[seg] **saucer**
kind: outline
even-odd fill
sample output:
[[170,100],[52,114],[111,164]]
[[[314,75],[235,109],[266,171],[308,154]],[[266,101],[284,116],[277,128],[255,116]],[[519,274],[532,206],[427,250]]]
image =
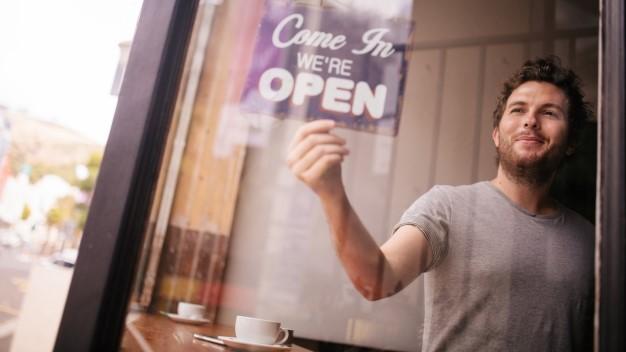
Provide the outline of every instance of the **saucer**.
[[276,344],[270,344],[272,345],[264,344],[260,344],[241,340],[234,337],[222,336],[218,336],[219,339],[223,341],[226,346],[237,349],[240,349],[252,352],[260,352],[283,351],[289,351],[291,348],[291,346]]
[[189,317],[181,316],[177,314],[163,312],[164,316],[165,315],[176,322],[195,325],[206,324],[211,322],[210,320],[202,318],[193,318]]

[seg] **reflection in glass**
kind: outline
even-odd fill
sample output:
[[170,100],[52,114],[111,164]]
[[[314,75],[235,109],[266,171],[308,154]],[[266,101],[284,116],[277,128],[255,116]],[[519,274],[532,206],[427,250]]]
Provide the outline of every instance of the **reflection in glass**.
[[[342,128],[335,130],[351,149],[343,164],[343,180],[352,205],[378,245],[386,241],[405,210],[435,184],[462,185],[492,179],[496,173],[491,116],[502,82],[528,58],[554,53],[579,73],[585,84],[586,96],[595,104],[597,28],[593,25],[555,31],[571,14],[560,5],[551,7],[537,1],[506,1],[490,6],[459,1],[436,2],[412,1],[375,2],[349,1],[232,1],[204,1],[199,10],[150,219],[133,304],[150,312],[177,312],[179,301],[205,305],[207,318],[221,326],[232,327],[238,314],[279,321],[295,331],[296,342],[314,349],[324,343],[396,350],[416,350],[422,345],[425,314],[423,278],[419,278],[395,296],[374,303],[366,300],[356,291],[337,258],[322,207],[317,197],[288,170],[285,160],[289,144],[297,130],[320,109],[321,103],[308,96],[296,105],[290,97],[277,104],[266,104],[261,94],[249,89],[252,75],[258,80],[265,70],[254,71],[254,67],[297,67],[298,53],[321,54],[321,49],[295,50],[287,56],[259,56],[258,46],[272,46],[271,35],[263,35],[263,21],[275,13],[274,24],[285,14],[267,11],[270,7],[309,6],[306,29],[332,32],[332,21],[343,16],[349,21],[381,13],[377,21],[414,21],[410,45],[395,45],[407,61],[402,74],[405,81],[387,94],[399,98],[401,111],[388,114],[398,119],[398,128],[382,125],[349,124],[346,115],[338,115]],[[577,159],[564,167],[554,190],[561,201],[592,220],[594,211],[595,143],[593,133],[588,133]],[[397,83],[398,72],[364,62],[352,67],[351,71],[375,81]],[[509,311],[503,307],[463,333],[479,336],[489,329],[505,329]],[[516,253],[516,242],[493,244],[499,256],[506,258]],[[538,267],[559,259],[548,244]],[[453,287],[478,285],[480,278],[463,277]],[[481,205],[468,201],[470,219],[477,216]],[[511,292],[513,283],[503,276],[501,290]],[[485,184],[484,194],[499,195]],[[273,80],[268,86],[278,92],[280,87]],[[506,298],[498,307],[514,304]],[[484,296],[477,301],[497,300]],[[133,309],[129,321],[139,314]],[[573,195],[572,186],[582,191]],[[516,226],[505,221],[504,228]],[[549,15],[553,21],[541,21]]]

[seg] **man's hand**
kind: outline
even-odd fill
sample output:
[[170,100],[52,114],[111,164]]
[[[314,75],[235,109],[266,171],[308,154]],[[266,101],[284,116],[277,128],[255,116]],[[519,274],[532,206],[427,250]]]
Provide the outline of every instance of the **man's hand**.
[[331,120],[316,120],[303,125],[296,133],[289,147],[287,158],[287,163],[293,174],[306,184],[316,193],[322,197],[343,192],[343,186],[341,178],[341,163],[343,159],[349,152],[345,146],[346,140],[331,133],[331,130],[337,125]]
[[351,205],[343,187],[341,176],[341,163],[348,152],[345,140],[331,133],[336,124],[331,120],[316,120],[302,126],[296,133],[289,147],[287,163],[291,171],[318,194],[331,230],[331,234],[336,251],[343,266],[354,285],[367,299],[374,300],[393,295],[424,271],[430,261],[428,245],[425,237],[417,227],[408,225],[402,227],[380,248],[364,226]]

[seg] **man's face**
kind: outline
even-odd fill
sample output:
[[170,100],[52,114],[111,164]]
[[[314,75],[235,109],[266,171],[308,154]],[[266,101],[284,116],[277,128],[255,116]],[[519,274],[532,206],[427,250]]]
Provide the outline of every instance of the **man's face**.
[[514,169],[519,172],[525,169],[533,169],[543,175],[553,174],[563,157],[567,148],[568,126],[568,104],[566,96],[563,91],[554,85],[546,82],[529,81],[516,88],[507,100],[504,112],[498,127],[494,129],[492,136],[500,158],[501,166],[510,173]]

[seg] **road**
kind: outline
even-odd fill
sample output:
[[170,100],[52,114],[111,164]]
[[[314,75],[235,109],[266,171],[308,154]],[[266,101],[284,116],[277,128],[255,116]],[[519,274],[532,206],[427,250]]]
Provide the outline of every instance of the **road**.
[[29,274],[32,261],[28,256],[20,254],[19,250],[0,247],[0,352],[9,351],[12,336],[17,323],[17,319],[23,298],[27,288]]

